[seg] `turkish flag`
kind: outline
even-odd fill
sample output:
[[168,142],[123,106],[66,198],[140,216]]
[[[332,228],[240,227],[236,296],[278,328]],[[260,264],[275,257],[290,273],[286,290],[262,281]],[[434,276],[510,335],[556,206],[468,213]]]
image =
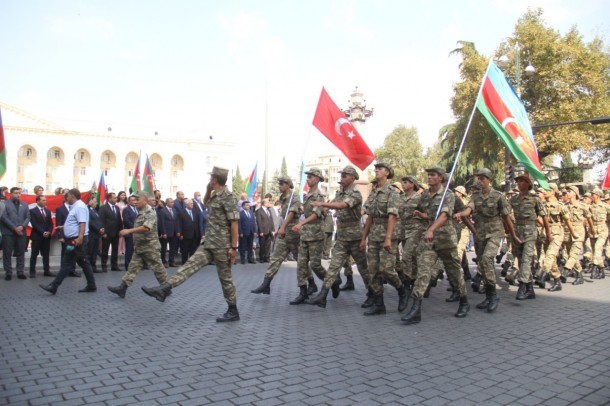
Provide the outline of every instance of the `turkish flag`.
[[327,93],[323,87],[313,121],[313,125],[335,145],[354,165],[363,170],[374,160],[375,156],[352,124],[332,100]]
[[602,190],[606,190],[610,188],[610,163],[609,161],[606,172],[602,186]]

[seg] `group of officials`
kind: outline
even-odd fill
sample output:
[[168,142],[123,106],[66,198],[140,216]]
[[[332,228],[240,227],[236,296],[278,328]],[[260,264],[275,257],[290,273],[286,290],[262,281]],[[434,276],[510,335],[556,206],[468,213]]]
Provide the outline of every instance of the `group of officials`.
[[[510,268],[515,274],[510,282],[518,282],[517,300],[535,299],[534,283],[543,289],[548,277],[552,283],[549,291],[557,292],[571,275],[575,285],[583,282],[583,268],[579,257],[587,234],[591,242],[590,268],[593,278],[605,278],[603,252],[607,241],[610,206],[601,201],[603,195],[600,190],[593,190],[590,204],[579,200],[579,190],[573,186],[561,191],[552,183],[550,191],[534,190],[534,181],[526,174],[516,177],[517,189],[507,196],[491,188],[493,176],[489,169],[482,169],[475,173],[476,180],[470,198],[461,186],[452,191],[447,186],[447,176],[441,167],[426,168],[427,186],[422,186],[414,176],[404,176],[400,182],[390,182],[395,173],[388,163],[375,163],[375,177],[370,195],[365,203],[354,182],[360,178],[356,169],[349,165],[341,170],[340,189],[332,201],[326,201],[317,186],[326,179],[318,168],[312,168],[306,172],[309,192],[300,200],[289,177],[279,177],[280,224],[273,253],[268,258],[261,253],[261,262],[270,262],[263,281],[252,293],[270,294],[271,281],[291,252],[297,260],[296,280],[299,293],[290,305],[310,304],[325,308],[329,290],[336,299],[342,290],[354,289],[351,267],[346,267],[347,284],[341,287],[340,270],[353,259],[364,282],[368,297],[362,304],[367,316],[385,314],[384,285],[393,286],[398,294],[398,312],[404,312],[412,299],[411,307],[400,319],[407,324],[420,323],[422,315],[422,302],[443,272],[447,274],[453,292],[446,302],[459,302],[455,317],[464,318],[470,310],[465,281],[471,279],[468,266],[462,266],[470,230],[473,234],[477,265],[472,289],[484,291],[485,299],[475,307],[492,314],[499,305],[494,262],[506,252],[503,242],[510,244]],[[226,186],[228,170],[214,166],[203,201],[207,214],[207,236],[203,245],[196,244],[175,274],[168,278],[159,240],[168,239],[161,224],[168,218],[183,214],[169,198],[162,209],[150,207],[146,193],[131,195],[129,205],[135,217],[133,223],[120,229],[118,236],[133,237],[135,254],[119,286],[107,288],[121,298],[142,268],[152,269],[159,283],[157,287],[141,287],[144,292],[162,302],[181,284],[206,265],[215,263],[228,309],[217,321],[221,322],[240,320],[231,269],[239,249],[243,263],[248,254],[237,245],[250,245],[244,236],[243,220],[252,221],[249,201],[242,201],[240,206]],[[85,250],[90,233],[90,212],[81,201],[79,191],[72,188],[65,197],[70,209],[62,230],[67,247],[60,271],[51,284],[40,287],[54,294],[63,279],[78,262],[88,279],[84,292],[96,291],[92,267]],[[324,221],[330,209],[335,211],[337,230],[329,268],[325,269],[322,263],[324,244]],[[184,206],[186,215],[192,219],[193,201]],[[262,204],[263,214],[271,216],[269,200]],[[313,273],[323,282],[319,292]],[[108,204],[112,205],[113,197],[109,195]]]

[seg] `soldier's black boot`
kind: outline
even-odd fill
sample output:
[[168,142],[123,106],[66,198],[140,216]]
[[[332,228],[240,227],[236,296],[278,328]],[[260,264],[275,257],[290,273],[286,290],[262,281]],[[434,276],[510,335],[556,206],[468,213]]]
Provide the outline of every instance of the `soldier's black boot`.
[[497,265],[498,264],[500,264],[505,254],[505,252],[500,251],[500,253],[495,257]]
[[167,296],[171,295],[172,287],[167,283],[165,283],[156,287],[148,288],[143,285],[141,289],[148,295],[156,299],[161,302],[164,302]]
[[547,273],[545,272],[541,272],[541,275],[540,273],[539,278],[537,278],[535,283],[539,288],[544,289],[546,285],[546,281],[545,283]]
[[522,282],[519,282],[519,286],[516,297],[516,300],[523,300],[527,299],[526,294],[526,283]]
[[571,271],[571,269],[567,268],[564,267],[561,272],[561,274],[560,279],[562,283],[566,283],[567,281],[567,277]]
[[308,278],[308,282],[307,293],[308,295],[312,295],[313,293],[318,291],[318,288],[315,282],[314,276],[310,278]]
[[560,291],[562,290],[561,281],[559,278],[558,279],[554,279],[552,282],[552,286],[547,290],[550,292]]
[[501,276],[505,277],[507,275],[509,268],[510,270],[511,265],[510,261],[505,261],[502,265],[502,266]]
[[433,285],[432,280],[432,278],[426,289],[423,296],[424,298],[428,298],[432,287],[436,285],[436,276],[433,277],[433,278],[435,282]]
[[579,285],[584,283],[584,279],[582,273],[583,272],[577,272],[576,277],[577,278],[573,281],[572,285]]
[[376,315],[385,314],[386,310],[383,298],[383,294],[382,294],[375,296],[375,298],[374,303],[368,311],[364,312],[364,315],[368,316],[372,315]]
[[117,294],[120,298],[124,298],[128,287],[125,282],[122,282],[121,285],[114,287],[109,286],[107,287],[110,292]]
[[223,316],[217,318],[215,322],[228,322],[241,320],[236,305],[229,305],[228,308],[227,312],[224,313]]
[[340,278],[337,278],[331,287],[332,295],[332,297],[336,299],[339,295],[340,293],[340,286],[341,282]]
[[489,304],[490,294],[490,290],[488,286],[486,286],[485,290],[486,296],[485,300],[475,306],[478,309],[487,309],[487,308]]
[[488,313],[492,313],[497,309],[499,302],[499,298],[497,295],[496,290],[496,286],[494,285],[488,287],[489,291],[489,302],[486,310],[487,310]]
[[533,282],[528,282],[526,285],[525,298],[528,299],[534,299],[536,298],[534,289],[533,284]]
[[268,277],[264,277],[264,279],[260,286],[253,290],[251,290],[251,293],[260,294],[270,294],[270,286],[272,279],[273,278]]
[[292,301],[288,303],[291,305],[297,305],[305,303],[305,302],[308,298],[308,289],[306,285],[298,287],[300,288],[300,292],[299,295]]
[[401,319],[407,325],[419,323],[421,320],[421,311],[422,299],[413,299],[413,303],[411,308],[408,313],[404,315]]
[[460,318],[465,318],[470,309],[470,306],[468,302],[467,296],[465,296],[459,298],[459,306],[457,312],[455,313],[455,317]]
[[452,285],[452,290],[451,288],[452,293],[449,298],[446,298],[445,301],[448,302],[456,302],[460,300],[460,295],[457,289]]
[[479,292],[480,285],[481,281],[482,278],[480,273],[477,272],[472,280],[471,287],[474,293],[475,292]]
[[352,275],[348,275],[347,277],[346,275],[346,283],[342,286],[340,288],[341,291],[350,291],[355,290],[355,288]]
[[367,298],[364,303],[360,306],[363,308],[369,308],[374,305],[375,297],[370,289],[369,289],[367,293]]
[[322,308],[325,308],[327,303],[327,296],[329,291],[330,290],[325,287],[323,285],[318,294],[315,298],[308,299],[304,302],[307,304],[314,305],[316,305]]
[[405,284],[403,284],[401,288],[397,289],[399,297],[398,312],[403,312],[407,307],[410,293],[411,293],[407,288]]

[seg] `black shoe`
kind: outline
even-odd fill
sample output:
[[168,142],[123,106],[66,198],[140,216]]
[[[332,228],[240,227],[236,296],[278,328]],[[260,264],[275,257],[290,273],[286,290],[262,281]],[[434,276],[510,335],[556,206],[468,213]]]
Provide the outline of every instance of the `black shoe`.
[[111,267],[111,271],[123,271],[118,267]]
[[523,300],[527,299],[526,294],[526,283],[522,282],[519,282],[519,288],[517,292],[516,299],[517,300]]
[[367,298],[363,303],[361,306],[363,308],[370,308],[374,303],[375,297],[372,293],[370,289],[369,289],[367,293]]
[[353,281],[353,277],[352,275],[348,275],[347,277],[346,275],[346,283],[342,286],[340,288],[341,291],[351,291],[355,290],[355,286]]
[[541,289],[545,289],[546,284],[545,280],[546,280],[547,273],[546,272],[542,272],[540,276],[536,280],[536,285]]
[[454,289],[450,297],[444,300],[447,302],[456,302],[460,300],[460,295],[456,288]]
[[101,273],[105,272],[105,271],[97,269],[97,268],[91,270],[93,271],[91,272],[96,273]]
[[466,317],[467,313],[469,312],[470,308],[467,297],[465,296],[459,298],[459,307],[456,313],[455,312],[455,317],[459,318],[463,318]]
[[57,275],[56,273],[48,271],[49,272],[44,272],[43,276],[44,275],[46,277],[56,277]]
[[497,256],[496,254],[495,260],[496,258],[496,263],[499,264],[501,263],[502,259],[503,258],[505,254],[504,252],[500,252]]
[[421,321],[421,311],[422,299],[414,299],[412,306],[408,313],[404,315],[401,319],[407,325],[416,324]]
[[30,272],[29,274],[29,278],[36,278],[36,272]]
[[265,277],[263,281],[260,286],[253,290],[251,290],[251,293],[260,294],[270,294],[270,284],[273,278]]
[[411,291],[407,289],[406,285],[404,283],[401,288],[397,290],[399,295],[398,312],[402,312],[407,309],[410,293],[411,295]]
[[547,290],[550,292],[561,291],[562,289],[561,280],[559,279],[557,279],[552,282],[554,284]]
[[167,283],[165,283],[156,287],[148,288],[144,286],[141,289],[148,295],[156,299],[161,302],[164,302],[167,296],[171,295],[172,287]]
[[71,272],[67,275],[70,277],[80,277],[83,275],[80,272],[76,271],[72,272]]
[[316,305],[322,308],[326,308],[327,301],[327,297],[329,290],[325,287],[323,285],[318,294],[315,298],[309,299],[307,299],[304,303],[312,305]]
[[97,290],[96,286],[92,286],[88,285],[81,289],[77,291],[80,293],[85,293],[92,292],[96,292]]
[[102,272],[104,273],[108,272],[108,268],[106,266],[102,266]]
[[489,313],[494,313],[497,308],[499,303],[499,299],[496,292],[496,286],[494,285],[492,286],[488,286],[486,290],[486,292],[490,292],[488,294],[489,302],[486,311]]
[[10,274],[6,274],[5,276],[5,280],[8,281],[12,280],[12,275]]
[[375,297],[373,306],[371,306],[369,310],[363,313],[367,316],[376,315],[386,314],[386,309],[384,304],[383,295],[384,294],[382,294]]
[[307,295],[311,295],[319,290],[318,289],[318,288],[313,277],[309,278],[308,279]]
[[[332,295],[332,297],[336,299],[339,296],[340,292],[340,286],[341,282],[340,278],[337,278],[331,287]],[[321,288],[324,289],[324,287]]]
[[528,282],[526,285],[526,291],[525,293],[526,299],[535,299],[536,297],[533,285],[533,282]]
[[579,285],[584,283],[584,279],[582,275],[582,272],[578,272],[576,276],[576,278],[573,282],[572,285]]
[[28,278],[26,276],[23,272],[19,272],[18,274],[17,272],[17,278],[20,279],[24,280]]
[[125,282],[122,282],[121,285],[114,287],[109,286],[107,287],[110,292],[117,294],[120,298],[124,298],[128,287]]
[[229,305],[227,312],[224,313],[223,316],[217,318],[215,322],[229,322],[236,321],[240,320],[240,318],[236,305]]
[[308,290],[307,286],[300,286],[299,289],[300,289],[300,293],[299,294],[293,301],[289,302],[290,305],[295,305],[304,304],[306,300],[307,300],[309,296],[308,294]]
[[43,284],[39,285],[42,289],[54,295],[55,295],[57,291],[57,287],[56,287],[51,284],[47,285],[41,285]]

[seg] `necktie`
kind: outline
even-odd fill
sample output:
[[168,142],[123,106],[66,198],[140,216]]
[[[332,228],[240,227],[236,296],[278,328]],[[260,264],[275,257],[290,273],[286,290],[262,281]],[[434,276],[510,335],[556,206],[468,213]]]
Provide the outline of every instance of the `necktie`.
[[188,213],[191,219],[192,220],[193,220],[192,211],[190,210],[188,210]]
[[250,215],[248,211],[246,211],[246,215],[249,220],[250,216]]
[[46,216],[45,212],[43,208],[40,209],[43,219],[44,218],[46,218]]
[[168,208],[169,212],[171,217],[173,218],[173,215],[172,208]]
[[114,205],[111,205],[113,213],[114,214],[116,215],[116,209]]
[[135,215],[136,213],[137,215],[137,209],[134,207],[132,207],[132,209]]

